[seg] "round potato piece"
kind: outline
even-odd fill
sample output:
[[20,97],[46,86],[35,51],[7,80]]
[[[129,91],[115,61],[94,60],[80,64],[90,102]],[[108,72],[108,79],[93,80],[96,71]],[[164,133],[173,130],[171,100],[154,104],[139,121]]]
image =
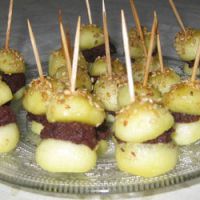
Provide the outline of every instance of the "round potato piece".
[[13,96],[11,90],[8,85],[4,82],[0,80],[0,106],[10,101],[11,99],[12,101]]
[[[144,53],[143,45],[137,30],[133,28],[131,30],[130,28],[129,35],[130,51],[131,58],[132,58],[136,59],[141,58],[145,56]],[[148,50],[149,47],[150,41],[150,35],[151,33],[147,31],[147,28],[145,27],[144,26],[143,30],[145,42],[145,44]],[[153,49],[153,51],[156,47],[156,42],[154,42]]]
[[165,68],[164,72],[158,71],[153,72],[149,78],[149,83],[153,85],[153,87],[157,89],[163,94],[170,91],[171,87],[176,84],[180,82],[181,80],[180,76],[173,70],[169,68]]
[[200,42],[200,30],[190,28],[186,28],[186,34],[182,31],[178,32],[175,37],[174,47],[175,47],[177,53],[182,60],[187,61],[191,61],[195,59],[197,50]]
[[19,130],[16,124],[17,123],[9,123],[9,124],[2,126],[0,126],[0,153],[5,153],[9,152],[14,149],[15,149],[19,141],[19,139],[20,135]]
[[176,123],[175,126],[175,131],[172,135],[172,137],[176,144],[181,145],[189,145],[199,140],[200,138],[200,121],[195,121],[197,122],[185,123]]
[[[160,101],[161,99],[161,95],[159,91],[154,88],[149,86],[145,87],[140,83],[136,82],[134,85],[135,93],[135,95],[141,98],[147,98],[151,99],[155,101]],[[122,108],[130,104],[131,102],[131,100],[128,86],[127,84],[123,86],[121,86],[118,90],[118,103],[121,109]]]
[[24,73],[25,71],[25,64],[24,60],[22,56],[18,51],[11,49],[1,49],[0,52],[0,71],[5,72],[3,73],[7,74]]
[[171,110],[171,111],[176,112],[184,113],[194,115],[200,115],[200,83],[198,80],[194,82],[187,81],[177,84],[173,87],[172,88],[169,92],[164,94],[163,98],[163,102],[165,106]]
[[172,127],[174,123],[174,121],[173,117],[168,110],[160,105],[154,103],[150,101],[136,101],[131,104],[120,111],[118,115],[116,116],[116,120],[114,124],[114,130],[116,137],[123,141],[129,142],[133,142],[138,143],[147,141],[153,139],[157,137]]
[[118,168],[123,171],[135,175],[145,177],[152,177],[161,175],[173,169],[176,165],[178,158],[178,148],[172,143],[165,144],[161,143],[155,144],[150,144],[128,143],[123,143],[121,144],[117,144],[116,148],[116,152],[115,155]]
[[35,156],[37,164],[43,169],[50,172],[64,172],[83,173],[88,171],[95,167],[97,158],[96,151],[92,150],[87,146],[82,144],[75,144],[71,142],[53,139],[44,139],[37,148],[36,150],[36,154]]
[[100,45],[104,43],[104,39],[103,30],[100,28],[93,24],[88,24],[90,25],[81,25],[80,36],[80,48],[81,50],[90,49]]
[[49,122],[80,122],[95,126],[99,125],[104,121],[105,117],[105,113],[103,109],[99,106],[98,102],[94,101],[94,100],[91,95],[86,92],[82,91],[77,91],[72,93],[69,91],[65,91],[65,92],[55,94],[50,101],[47,108],[47,112],[46,115]]

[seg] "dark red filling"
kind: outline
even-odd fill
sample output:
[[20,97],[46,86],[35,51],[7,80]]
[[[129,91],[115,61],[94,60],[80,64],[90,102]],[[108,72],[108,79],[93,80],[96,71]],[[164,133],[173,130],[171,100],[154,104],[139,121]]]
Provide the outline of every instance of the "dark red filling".
[[171,136],[171,135],[174,131],[174,129],[172,128],[166,131],[161,135],[154,139],[150,140],[149,140],[143,143],[153,144],[162,143],[168,143],[172,141]]
[[2,126],[6,125],[10,123],[16,123],[16,118],[14,113],[9,106],[3,105],[5,106],[0,106],[0,126]]
[[[166,143],[168,143],[172,141],[171,136],[171,135],[174,131],[174,129],[172,128],[166,131],[161,135],[154,139],[146,141],[147,142],[143,142],[145,145],[145,143],[150,144]],[[121,140],[115,136],[116,139],[118,143],[126,143],[125,141]]]
[[50,122],[47,121],[46,115],[35,115],[31,113],[27,113],[27,119],[30,121],[35,121],[44,125]]
[[194,60],[190,61],[185,62],[187,63],[189,68],[193,68],[194,62]]
[[96,132],[94,127],[84,124],[72,122],[73,123],[62,123],[58,122],[60,123],[52,123],[46,124],[40,135],[42,139],[52,138],[57,139],[63,140],[70,141],[76,144],[84,144],[91,148],[92,149],[94,149],[98,142],[96,138]]
[[[103,45],[100,45],[96,47],[90,49],[82,50],[83,55],[85,58],[87,62],[94,62],[97,57],[99,56],[101,57],[105,55],[105,44],[101,44]],[[112,54],[116,53],[116,49],[115,47],[111,42],[110,45],[110,53]]]
[[82,144],[86,145],[92,149],[94,149],[100,139],[105,139],[108,137],[109,133],[108,129],[101,127],[97,129],[95,127],[88,125],[76,122],[66,123],[56,122],[58,123],[49,123],[45,124],[45,126],[40,135],[42,139],[54,138],[55,139],[70,141],[76,144]]
[[2,80],[7,83],[11,90],[13,94],[15,93],[24,86],[25,86],[25,75],[24,73],[10,74],[12,75],[6,74],[3,73],[2,76]]
[[200,116],[198,115],[192,115],[183,113],[173,112],[172,113],[172,114],[175,120],[175,122],[180,123],[189,123],[197,121],[200,119]]

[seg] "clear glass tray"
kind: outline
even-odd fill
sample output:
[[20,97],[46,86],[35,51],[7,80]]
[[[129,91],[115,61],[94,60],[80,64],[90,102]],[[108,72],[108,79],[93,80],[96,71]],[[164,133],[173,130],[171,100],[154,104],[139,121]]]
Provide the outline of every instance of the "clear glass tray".
[[[0,155],[0,179],[3,181],[20,186],[51,193],[64,194],[80,194],[123,193],[150,190],[180,183],[200,175],[200,141],[194,144],[186,147],[181,147],[180,150],[179,162],[174,170],[162,176],[151,178],[144,178],[121,172],[117,169],[114,157],[114,146],[111,140],[108,152],[101,158],[99,158],[96,168],[89,172],[83,174],[61,173],[48,173],[37,166],[34,157],[35,146],[40,142],[39,136],[33,134],[27,130],[26,113],[21,107],[21,102],[15,102],[13,106],[17,113],[18,122],[21,129],[21,140],[16,150],[8,154]],[[181,62],[167,59],[167,64],[170,66],[174,66],[178,73],[182,73],[180,69]],[[28,75],[28,82],[33,77],[37,77],[37,72],[33,70]],[[32,70],[34,67],[30,67]]]

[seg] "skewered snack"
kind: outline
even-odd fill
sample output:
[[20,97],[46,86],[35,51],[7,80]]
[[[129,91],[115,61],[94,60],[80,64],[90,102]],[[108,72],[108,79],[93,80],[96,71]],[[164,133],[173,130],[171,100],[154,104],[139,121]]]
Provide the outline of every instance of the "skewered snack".
[[104,110],[93,100],[92,96],[85,91],[76,91],[72,93],[69,91],[64,92],[55,94],[52,98],[48,106],[46,115],[48,120],[51,123],[43,129],[40,137],[44,139],[38,147],[36,153],[36,160],[39,165],[44,169],[51,172],[85,172],[91,170],[95,166],[96,162],[96,152],[97,144],[95,127],[97,127],[104,121],[105,115]]
[[191,67],[193,66],[194,62],[194,61],[200,40],[200,30],[196,29],[188,28],[185,29],[186,32],[182,31],[178,32],[175,37],[175,42],[174,44],[176,51],[180,58],[184,61],[186,61],[186,64],[184,64],[184,72],[189,75],[191,75],[192,71]]
[[114,126],[115,136],[118,141],[116,147],[116,158],[117,164],[120,170],[136,175],[147,177],[157,176],[165,173],[169,171],[175,167],[177,160],[178,153],[177,148],[173,143],[171,139],[171,135],[173,132],[173,126],[174,122],[173,117],[167,109],[150,101],[146,101],[142,100],[140,101],[136,101],[123,109],[119,113],[116,117],[116,121]]
[[[89,24],[87,25],[83,25],[81,26],[80,45],[80,49],[83,55],[88,62],[94,62],[96,58],[100,56],[100,57],[105,55],[105,47],[103,30],[99,27],[98,27],[94,24]],[[116,49],[115,47],[111,42],[110,44],[110,50],[111,54],[112,54],[116,53]]]
[[[132,64],[133,72],[133,76],[135,81],[141,82],[144,78],[144,71],[146,64],[147,60],[148,59],[144,57],[139,59],[138,59]],[[160,68],[160,64],[159,61],[158,56],[153,56],[151,59],[150,65],[149,67],[149,71],[150,73],[156,71]]]
[[170,68],[165,68],[163,72],[159,71],[152,72],[149,78],[149,83],[153,85],[153,87],[160,91],[163,94],[170,91],[170,88],[175,84],[179,83],[181,80],[180,76],[172,69]]
[[6,83],[1,80],[0,81],[0,153],[6,153],[14,149],[16,146],[19,140],[19,130],[16,124],[16,118],[14,113],[9,106],[4,105],[11,100],[13,98],[12,93],[9,87]]
[[17,51],[9,47],[11,28],[12,17],[13,5],[13,0],[10,0],[7,29],[6,33],[5,46],[4,48],[0,49],[0,72],[2,76],[2,80],[8,84],[14,96],[14,99],[18,99],[22,97],[24,89],[25,83],[25,63],[23,58],[21,54]]
[[[52,76],[53,77],[59,68],[64,67],[66,67],[66,61],[64,55],[62,47],[61,49],[57,50],[52,52],[49,58],[48,70],[49,76]],[[79,68],[81,68],[87,71],[88,69],[88,64],[81,52],[79,54],[79,58],[78,65],[79,63]]]
[[199,108],[200,98],[200,84],[199,80],[196,80],[196,75],[199,64],[200,58],[200,46],[199,44],[197,51],[195,60],[192,73],[191,80],[187,80],[181,83],[175,85],[169,92],[164,95],[163,101],[164,103],[173,113],[176,122],[175,129],[175,133],[173,134],[173,138],[177,144],[182,145],[187,145],[192,143],[200,139],[199,128],[199,118],[200,112]]
[[[140,36],[135,28],[131,28],[133,29],[130,29],[129,34],[130,52],[131,58],[135,60],[145,57],[144,50],[143,51],[143,46]],[[148,51],[149,45],[151,32],[148,32],[146,27],[143,27],[142,30],[144,35],[145,45]],[[153,52],[156,48],[156,41],[153,46]]]
[[[88,71],[86,71],[80,67],[77,72],[76,88],[83,89],[87,89],[85,90],[91,91],[92,89],[92,83],[90,78],[87,72]],[[69,88],[69,80],[68,75],[66,70],[66,66],[64,67],[60,67],[57,71],[53,77],[57,80],[61,82],[67,86],[64,88]]]
[[163,100],[165,106],[169,108],[169,109],[172,113],[174,117],[176,122],[175,129],[175,133],[173,134],[173,138],[175,142],[179,145],[188,145],[200,139],[200,135],[199,131],[200,123],[199,119],[200,113],[199,105],[200,101],[200,83],[197,79],[195,82],[186,81],[178,84],[173,87],[172,88],[169,92],[164,95]]
[[[154,100],[155,102],[159,102],[161,99],[161,94],[158,90],[151,86],[148,86],[144,87],[141,83],[137,82],[134,83],[135,89],[135,93],[136,97],[142,98],[146,98]],[[122,108],[130,104],[131,100],[129,92],[129,89],[127,84],[123,84],[125,85],[120,86],[118,90],[118,94],[117,98],[118,102],[120,108]]]
[[94,86],[94,94],[99,98],[105,109],[106,110],[115,112],[119,110],[119,107],[117,99],[118,93],[118,88],[122,85],[127,82],[127,80],[126,76],[122,76],[117,74],[113,74],[112,77],[112,78],[108,75],[103,75],[99,77]]
[[[174,121],[173,117],[168,110],[161,105],[157,104],[151,99],[146,98],[140,99],[135,98],[135,95],[130,93],[132,103],[119,111],[115,121],[114,126],[116,149],[115,155],[118,168],[123,171],[136,175],[147,177],[157,176],[167,172],[174,168],[176,164],[178,155],[177,148],[171,141],[171,134],[173,130]],[[127,65],[127,69],[131,69],[129,53],[127,37],[127,29],[123,10],[121,11],[122,25],[122,31]],[[153,42],[153,37],[155,33],[157,23],[156,16],[154,13],[154,20],[152,28],[152,32],[150,46],[150,50],[148,54],[147,70],[149,64]],[[134,90],[133,84],[129,84],[130,92]],[[131,72],[128,76],[128,79],[133,81]]]
[[[186,61],[186,63],[183,68],[184,72],[188,75],[192,75],[192,71],[191,67],[192,67],[194,63],[193,62],[196,56],[197,51],[200,40],[200,30],[198,29],[185,27],[183,22],[179,14],[173,1],[174,0],[169,0],[170,6],[171,6],[174,13],[181,29],[176,35],[175,38],[174,46],[179,57],[184,61]],[[199,70],[198,69],[197,74],[199,74]]]
[[[108,69],[106,61],[106,57],[97,57],[94,62],[95,63],[91,63],[89,67],[89,74],[94,77],[96,77],[107,74],[107,69]],[[117,74],[125,74],[126,72],[125,68],[124,66],[118,58],[114,59],[113,58],[111,62],[112,68],[112,72]]]

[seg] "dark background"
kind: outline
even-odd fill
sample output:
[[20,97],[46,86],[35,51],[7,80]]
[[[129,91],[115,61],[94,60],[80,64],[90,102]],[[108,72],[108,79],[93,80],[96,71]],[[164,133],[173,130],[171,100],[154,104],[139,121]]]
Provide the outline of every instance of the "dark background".
[[[10,46],[21,51],[25,58],[27,63],[34,64],[35,62],[33,55],[32,49],[28,34],[26,19],[29,18],[31,21],[34,33],[35,33],[37,45],[38,45],[42,61],[47,61],[50,52],[59,47],[60,38],[57,17],[58,9],[62,8],[64,23],[69,24],[72,40],[74,40],[74,31],[78,14],[81,15],[83,23],[88,23],[88,20],[86,11],[85,0],[15,0],[14,3],[13,20]],[[153,10],[157,10],[160,25],[159,29],[160,29],[162,44],[164,55],[172,57],[177,57],[173,47],[173,41],[176,32],[180,30],[174,15],[169,5],[168,0],[135,0],[141,20],[142,24],[150,28],[153,18]],[[121,55],[123,52],[121,34],[120,9],[124,9],[127,19],[128,27],[134,26],[134,23],[129,3],[129,0],[105,0],[108,18],[109,30],[112,39],[118,47],[118,51]],[[179,12],[183,19],[185,26],[200,28],[200,0],[175,0],[176,5]],[[7,15],[9,3],[9,0],[0,0],[0,46],[2,47],[4,43],[7,21]],[[101,0],[90,0],[92,9],[93,22],[99,25],[102,25],[101,8]]]

